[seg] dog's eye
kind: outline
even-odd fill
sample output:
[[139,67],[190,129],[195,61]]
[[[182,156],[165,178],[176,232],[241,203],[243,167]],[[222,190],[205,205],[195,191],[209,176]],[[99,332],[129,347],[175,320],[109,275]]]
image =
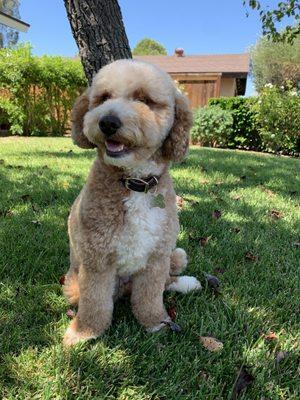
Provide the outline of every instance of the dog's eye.
[[101,95],[96,95],[98,96],[93,97],[91,104],[91,108],[97,107],[98,106],[111,98],[111,95],[108,93],[106,92]]
[[151,106],[155,104],[153,100],[147,96],[143,95],[136,97],[136,100],[141,102],[149,106]]
[[110,99],[111,97],[112,96],[108,93],[106,92],[102,94],[99,99],[100,101],[100,103],[102,103]]

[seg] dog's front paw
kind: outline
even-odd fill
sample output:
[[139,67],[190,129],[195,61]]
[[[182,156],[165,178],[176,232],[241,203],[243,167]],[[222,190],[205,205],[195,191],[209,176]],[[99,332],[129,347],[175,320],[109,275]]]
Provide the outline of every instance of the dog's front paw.
[[67,329],[64,336],[63,341],[63,345],[66,347],[70,347],[75,345],[80,342],[92,339],[96,339],[97,335],[92,334],[92,332],[88,330],[84,331],[79,331],[77,327],[76,319],[72,321],[72,322]]

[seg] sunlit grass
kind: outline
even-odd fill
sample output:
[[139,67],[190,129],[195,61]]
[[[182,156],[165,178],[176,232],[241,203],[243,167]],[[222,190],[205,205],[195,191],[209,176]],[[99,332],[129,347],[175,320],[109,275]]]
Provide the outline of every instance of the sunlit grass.
[[[61,293],[59,278],[68,268],[67,216],[71,205],[82,187],[94,156],[94,151],[84,151],[73,146],[70,139],[60,138],[0,138],[0,209],[0,358],[0,397],[6,399],[189,399],[230,399],[238,369],[245,363],[256,380],[245,394],[244,399],[298,399],[300,395],[299,374],[299,300],[300,290],[299,279],[300,249],[294,244],[300,240],[299,179],[300,162],[296,159],[236,151],[193,148],[187,161],[172,168],[177,193],[185,199],[180,215],[181,231],[178,244],[187,249],[190,260],[187,273],[195,275],[203,282],[203,292],[186,295],[166,295],[166,305],[177,306],[177,321],[184,331],[177,335],[167,331],[152,335],[146,334],[133,318],[128,300],[121,301],[116,306],[113,325],[103,337],[91,343],[82,344],[67,353],[61,346],[62,335],[69,321],[65,313],[68,306]],[[222,341],[225,345],[221,353],[209,353],[200,345],[198,335],[211,335]],[[216,274],[221,282],[221,295],[215,296],[205,284],[204,273]],[[289,351],[289,356],[278,365],[274,362],[279,350]],[[202,247],[190,237],[211,236],[207,246]],[[279,338],[272,342],[265,341],[264,335],[271,331]],[[211,218],[214,210],[222,211],[221,219]],[[245,252],[252,253],[256,261],[246,261]],[[279,219],[271,215],[272,210],[280,213]]]

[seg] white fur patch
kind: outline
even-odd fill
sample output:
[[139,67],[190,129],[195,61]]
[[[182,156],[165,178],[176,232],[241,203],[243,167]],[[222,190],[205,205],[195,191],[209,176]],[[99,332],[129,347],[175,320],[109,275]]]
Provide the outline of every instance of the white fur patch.
[[163,232],[162,226],[166,218],[166,210],[158,207],[151,207],[151,200],[154,194],[148,193],[146,194],[132,191],[124,204],[126,212],[125,215],[124,227],[116,245],[117,261],[117,269],[120,276],[130,275],[141,269],[145,268],[148,260],[148,258],[162,238]]
[[202,288],[201,284],[200,283],[195,277],[189,276],[179,276],[176,281],[171,283],[167,288],[167,290],[172,291],[174,291],[182,293],[188,293],[189,291],[196,290],[201,290]]

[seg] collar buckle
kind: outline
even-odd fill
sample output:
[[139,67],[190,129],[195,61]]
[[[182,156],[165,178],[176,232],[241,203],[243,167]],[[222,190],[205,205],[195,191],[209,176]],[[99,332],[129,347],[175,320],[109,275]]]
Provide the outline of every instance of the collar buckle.
[[[135,190],[144,193],[148,193],[150,189],[151,189],[158,184],[158,178],[154,176],[153,175],[149,181],[144,180],[140,178],[127,177],[122,179],[122,181],[126,189],[131,190]],[[144,190],[139,190],[133,189],[132,184],[135,184],[139,186],[139,187]],[[152,180],[152,179],[154,179],[154,184]]]

